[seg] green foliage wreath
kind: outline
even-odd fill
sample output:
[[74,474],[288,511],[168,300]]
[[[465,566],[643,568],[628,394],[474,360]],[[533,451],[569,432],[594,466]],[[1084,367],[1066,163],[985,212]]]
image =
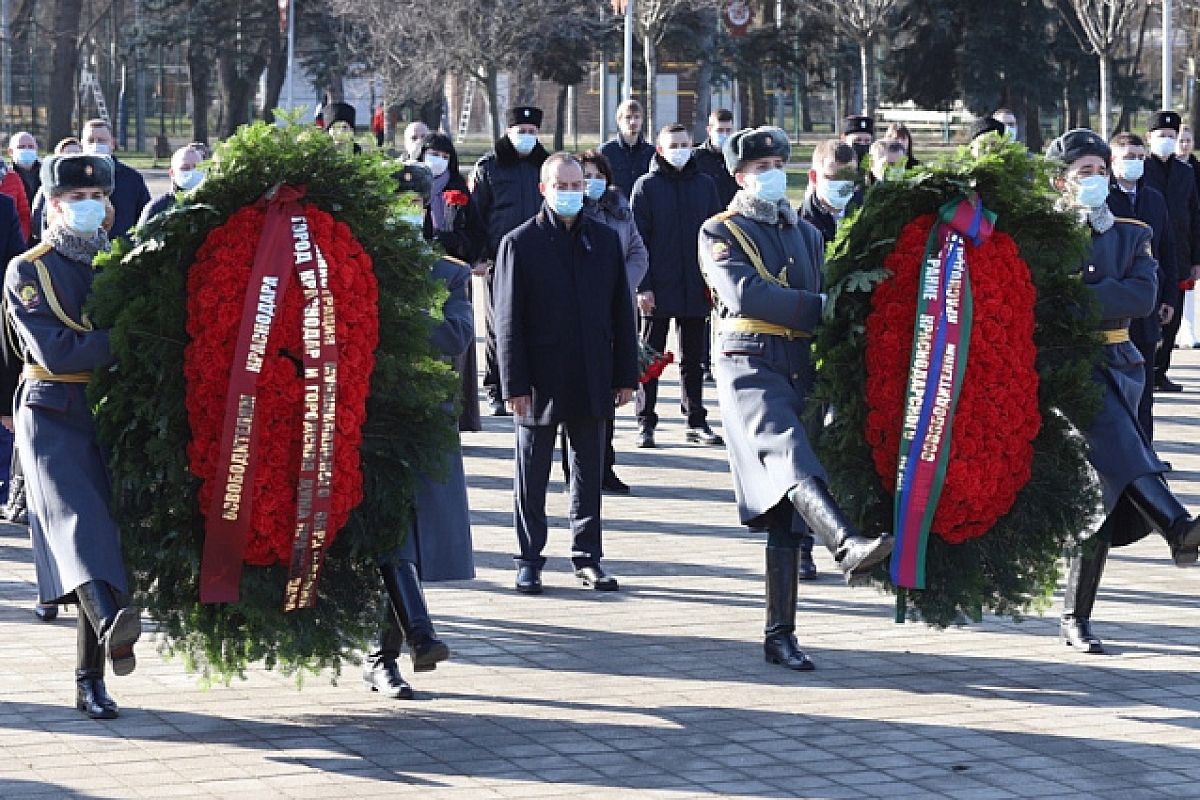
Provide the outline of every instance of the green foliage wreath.
[[[376,556],[400,545],[407,529],[418,474],[438,474],[453,438],[449,417],[439,406],[456,394],[457,381],[428,346],[430,310],[440,308],[443,291],[430,277],[431,255],[411,226],[397,219],[396,185],[388,165],[376,156],[352,156],[315,128],[293,124],[282,128],[261,123],[245,128],[218,148],[207,181],[181,204],[156,217],[138,233],[136,247],[120,243],[101,260],[88,313],[98,326],[109,329],[117,367],[96,377],[90,386],[101,440],[110,452],[114,510],[139,601],[159,624],[160,649],[179,656],[205,680],[229,680],[257,660],[302,679],[305,672],[331,669],[336,677],[345,661],[377,631],[380,609]],[[244,567],[238,604],[201,605],[198,582],[205,522],[196,501],[200,481],[191,474],[186,449],[190,437],[183,366],[188,268],[207,234],[279,183],[308,187],[305,200],[346,223],[372,260],[379,286],[379,339],[361,447],[364,498],[328,551],[315,608],[282,612],[287,566]]]
[[1035,331],[1041,428],[1034,441],[1033,474],[1009,512],[984,536],[954,546],[931,534],[928,544],[926,589],[899,591],[889,582],[885,563],[874,575],[890,590],[898,592],[898,611],[939,627],[981,619],[985,610],[1017,619],[1031,608],[1046,609],[1056,586],[1060,555],[1087,528],[1099,500],[1080,433],[1099,409],[1101,396],[1090,375],[1102,351],[1096,331],[1097,311],[1077,272],[1088,247],[1088,233],[1073,216],[1054,210],[1047,163],[1015,144],[995,148],[976,160],[963,150],[955,158],[912,172],[902,181],[880,183],[869,190],[861,211],[841,229],[825,266],[830,306],[814,347],[822,365],[813,397],[816,406],[833,408],[832,422],[818,436],[817,449],[829,473],[832,492],[867,531],[882,532],[892,528],[893,495],[881,484],[866,437],[866,321],[874,288],[888,276],[882,265],[906,224],[957,197],[978,191],[986,207],[998,214],[996,229],[1010,234],[1028,265],[1037,294]]

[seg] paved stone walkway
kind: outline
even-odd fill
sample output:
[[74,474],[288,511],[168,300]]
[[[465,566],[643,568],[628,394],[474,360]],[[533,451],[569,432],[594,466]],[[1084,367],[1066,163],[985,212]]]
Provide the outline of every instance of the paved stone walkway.
[[[635,450],[630,414],[619,420],[619,473],[636,488],[634,497],[605,499],[607,564],[623,581],[619,594],[591,594],[571,578],[558,473],[550,500],[553,529],[543,597],[518,596],[511,589],[511,421],[487,418],[485,432],[465,436],[479,578],[472,582],[428,587],[429,601],[455,659],[415,679],[416,701],[388,701],[366,692],[352,670],[335,685],[315,677],[299,692],[289,678],[258,670],[232,686],[201,690],[178,662],[165,661],[145,642],[134,676],[109,680],[124,716],[115,722],[88,721],[73,709],[74,609],[49,626],[31,617],[33,569],[24,529],[0,526],[0,797],[295,798],[402,796],[441,798],[1108,798],[1200,797],[1200,606],[1195,597],[1200,571],[1172,568],[1161,541],[1149,540],[1114,554],[1094,618],[1112,654],[1085,658],[1057,645],[1055,610],[1019,624],[994,620],[966,629],[935,632],[920,624],[894,624],[890,596],[842,585],[820,553],[821,580],[800,589],[801,637],[819,670],[795,674],[764,664],[761,654],[763,542],[737,525],[724,451],[682,444],[683,427],[672,406],[678,387],[668,384],[657,451]],[[1175,374],[1188,393],[1160,398],[1162,453],[1175,465],[1174,484],[1193,509],[1200,508],[1200,449],[1197,445],[1200,351],[1184,351]]]

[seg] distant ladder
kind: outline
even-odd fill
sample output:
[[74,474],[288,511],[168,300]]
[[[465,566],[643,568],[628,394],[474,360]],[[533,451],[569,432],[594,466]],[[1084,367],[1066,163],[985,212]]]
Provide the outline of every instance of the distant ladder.
[[464,97],[456,137],[456,143],[462,143],[468,131],[475,92],[476,90],[476,80],[473,78],[468,78],[464,91]]
[[85,92],[90,89],[97,108],[99,117],[111,126],[111,122],[103,93],[96,77],[90,70],[85,67],[81,71],[80,88],[81,92]]

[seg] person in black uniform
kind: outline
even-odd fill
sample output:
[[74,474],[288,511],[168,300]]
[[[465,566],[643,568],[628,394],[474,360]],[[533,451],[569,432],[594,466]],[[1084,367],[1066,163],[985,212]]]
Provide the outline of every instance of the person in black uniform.
[[712,110],[706,128],[707,138],[694,149],[693,159],[700,171],[712,180],[716,188],[721,208],[726,208],[739,188],[736,181],[727,169],[722,148],[725,142],[734,131],[733,115],[730,110],[723,108]]
[[1110,142],[1112,157],[1110,188],[1107,204],[1115,217],[1137,219],[1149,225],[1153,233],[1151,244],[1152,254],[1158,264],[1158,303],[1154,313],[1131,320],[1130,337],[1145,361],[1146,379],[1138,409],[1138,420],[1148,439],[1153,442],[1153,392],[1155,355],[1161,340],[1162,321],[1173,315],[1174,295],[1179,290],[1173,267],[1174,257],[1170,249],[1169,215],[1165,200],[1159,191],[1145,184],[1144,173],[1146,154],[1145,142],[1140,136],[1128,132],[1116,134]]
[[94,256],[109,245],[103,226],[107,211],[105,202],[113,187],[114,164],[107,156],[79,155],[50,157],[43,163],[42,184],[47,197],[48,225],[41,244],[9,262],[5,280],[5,306],[26,368],[15,400],[17,445],[24,469],[40,600],[44,603],[77,603],[80,607],[77,642],[76,707],[91,718],[117,718],[118,709],[103,683],[106,659],[116,675],[127,675],[136,665],[133,648],[141,633],[139,610],[129,605],[129,584],[122,557],[119,532],[108,510],[110,488],[105,463],[95,435],[86,389],[92,371],[112,363],[107,331],[94,329],[82,311],[92,286]]
[[[1159,111],[1152,116],[1149,126],[1149,148],[1152,155],[1145,163],[1145,184],[1159,190],[1166,199],[1171,228],[1171,245],[1174,256],[1174,281],[1200,276],[1200,194],[1197,190],[1197,178],[1189,164],[1174,157],[1177,136],[1181,122],[1180,115],[1172,111]],[[1157,354],[1155,366],[1155,390],[1165,392],[1179,392],[1184,388],[1167,377],[1181,318],[1183,296],[1181,292],[1172,292],[1172,317],[1163,321],[1162,342]]]
[[1144,362],[1129,336],[1129,320],[1153,314],[1158,301],[1157,266],[1151,252],[1152,229],[1138,220],[1115,218],[1108,207],[1110,148],[1097,134],[1084,128],[1067,132],[1050,144],[1046,157],[1060,165],[1052,181],[1061,195],[1060,208],[1076,212],[1092,231],[1091,249],[1080,267],[1080,276],[1101,307],[1101,334],[1106,342],[1103,362],[1094,369],[1093,380],[1104,392],[1103,407],[1084,434],[1088,447],[1088,459],[1099,478],[1106,518],[1092,541],[1085,542],[1070,562],[1059,636],[1066,645],[1087,653],[1103,653],[1103,645],[1089,624],[1109,547],[1130,544],[1155,531],[1166,539],[1175,565],[1186,568],[1196,562],[1200,545],[1200,519],[1193,519],[1171,491],[1163,477],[1165,470],[1137,421],[1137,411],[1145,378]]
[[839,508],[827,489],[825,472],[810,445],[802,419],[808,392],[815,378],[811,355],[811,336],[823,311],[822,272],[824,245],[820,232],[799,218],[787,200],[785,166],[791,151],[786,133],[772,126],[736,132],[725,144],[726,163],[741,187],[727,211],[710,218],[700,230],[699,247],[704,273],[716,301],[718,341],[714,366],[740,520],[749,527],[767,529],[765,660],[793,670],[812,670],[814,664],[800,649],[794,633],[800,544],[792,520],[797,513],[834,555],[848,582],[868,572],[890,554],[894,539],[889,533],[874,539],[862,535]]

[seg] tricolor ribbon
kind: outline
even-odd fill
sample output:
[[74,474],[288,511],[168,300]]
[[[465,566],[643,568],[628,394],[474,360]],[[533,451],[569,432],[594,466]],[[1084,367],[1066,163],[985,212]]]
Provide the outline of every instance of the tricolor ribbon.
[[891,561],[890,579],[897,587],[922,589],[925,585],[925,557],[928,538],[944,483],[949,457],[954,416],[967,366],[973,311],[966,242],[980,247],[991,235],[996,215],[984,208],[976,194],[968,198],[952,201],[941,208],[926,247],[919,279],[913,347],[903,413],[893,522],[896,540]]

